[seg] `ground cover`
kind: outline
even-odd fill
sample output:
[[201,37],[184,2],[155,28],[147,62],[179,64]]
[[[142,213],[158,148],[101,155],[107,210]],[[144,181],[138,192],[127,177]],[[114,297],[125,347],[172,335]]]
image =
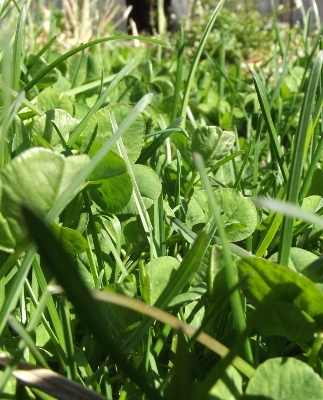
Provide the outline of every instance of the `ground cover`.
[[303,26],[289,31],[273,22],[271,43],[254,64],[253,51],[235,49],[242,31],[229,25],[234,16],[225,11],[222,25],[218,25],[225,0],[221,0],[205,22],[202,33],[196,26],[187,38],[183,30],[177,34],[177,43],[145,37],[126,38],[120,34],[97,39],[60,52],[51,28],[45,41],[36,23],[29,3],[1,3],[1,30],[0,231],[0,366],[0,399],[149,399],[317,399],[323,396],[322,344],[323,338],[322,223],[322,68],[323,58],[321,38],[323,27],[310,35],[311,12],[304,14]]

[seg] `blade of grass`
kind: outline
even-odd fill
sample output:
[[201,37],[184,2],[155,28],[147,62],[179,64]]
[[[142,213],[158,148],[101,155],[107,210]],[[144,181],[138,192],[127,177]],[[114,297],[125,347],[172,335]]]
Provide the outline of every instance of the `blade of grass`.
[[[227,282],[227,286],[229,290],[238,283],[238,277],[235,269],[233,263],[230,251],[229,244],[222,219],[220,212],[218,208],[212,188],[205,170],[203,159],[198,153],[193,153],[193,158],[197,169],[201,177],[202,184],[206,191],[218,231],[223,251],[225,273]],[[230,300],[236,329],[239,335],[243,333],[246,327],[246,322],[242,303],[240,295],[238,291],[232,293]],[[253,358],[249,341],[246,339],[244,346],[244,358],[251,364],[253,364]]]
[[309,223],[313,224],[320,228],[323,228],[323,218],[314,213],[312,213],[302,208],[298,205],[294,203],[291,203],[287,201],[281,201],[274,199],[269,199],[264,197],[260,197],[253,200],[256,204],[267,209],[272,211],[278,213],[292,217],[292,219],[296,219],[299,221],[305,221]]
[[[119,138],[117,143],[119,152],[121,156],[124,160],[127,166],[127,169],[130,176],[133,187],[133,194],[135,203],[143,226],[145,233],[147,239],[150,246],[150,255],[151,259],[157,258],[157,251],[156,246],[157,242],[154,234],[152,225],[142,197],[133,172],[130,161],[123,143],[122,138]],[[113,133],[117,131],[118,127],[113,112],[109,110]]]
[[80,135],[85,127],[88,121],[95,112],[99,110],[104,103],[107,98],[110,94],[115,88],[122,78],[133,68],[136,58],[133,58],[113,79],[108,87],[98,99],[94,105],[89,111],[83,119],[71,133],[68,142],[68,146],[72,146]]
[[[27,107],[37,115],[40,116],[44,114],[45,113],[41,110],[39,108],[29,101],[23,97],[22,104]],[[17,98],[22,93],[19,93],[9,88],[6,89],[9,93],[10,93],[12,97]],[[1,77],[0,80],[0,89],[5,90],[5,87],[4,82],[3,84]],[[18,114],[19,116],[19,113]]]
[[207,40],[210,33],[217,17],[221,9],[225,2],[225,0],[220,0],[217,5],[205,29],[200,41],[193,60],[189,73],[186,83],[181,113],[184,117],[183,121],[182,126],[185,127],[187,111],[191,89],[192,87],[195,74],[197,68]]
[[23,49],[24,33],[25,26],[26,20],[26,10],[24,5],[21,9],[17,24],[17,27],[13,49],[13,90],[18,91],[19,89],[19,81],[21,69],[20,67],[21,63]]
[[30,335],[30,327],[27,331],[24,327],[14,316],[10,315],[8,317],[9,324],[25,343],[33,354],[36,360],[41,365],[46,368],[50,369],[48,364],[47,362],[34,342]]
[[[132,365],[127,360],[124,354],[111,336],[110,327],[101,311],[97,306],[95,301],[85,284],[77,268],[50,230],[38,217],[29,210],[24,208],[23,212],[30,232],[39,247],[41,252],[46,260],[48,266],[57,279],[64,288],[68,297],[81,317],[84,323],[100,345],[106,350],[114,362],[138,387],[152,399],[162,399],[157,390],[149,385],[139,371],[136,371]],[[96,310],[95,314],[92,310]]]
[[255,87],[256,89],[259,101],[263,115],[272,143],[277,160],[279,164],[282,175],[285,182],[287,182],[289,175],[288,169],[282,152],[280,143],[279,143],[275,127],[274,126],[270,112],[270,109],[267,97],[265,91],[265,89],[257,73],[253,71]]
[[177,64],[175,82],[174,94],[172,112],[170,120],[173,121],[177,118],[178,109],[182,79],[183,66],[184,60],[184,31],[182,27],[181,27],[180,31],[180,35],[177,44]]
[[[323,62],[323,51],[320,51],[314,63],[301,108],[300,117],[295,137],[295,144],[292,156],[290,174],[287,185],[286,201],[297,204],[299,200],[299,191],[302,180],[302,175],[306,146],[306,141],[308,134],[311,120],[312,110],[316,93],[316,90],[321,73]],[[294,219],[289,217],[284,217],[282,226],[280,247],[279,249],[278,262],[283,265],[287,266],[292,242]]]
[[145,42],[157,44],[162,45],[160,46],[170,47],[169,44],[163,41],[156,39],[149,38],[141,36],[122,35],[120,36],[113,36],[94,40],[85,44],[81,45],[70,51],[58,58],[45,68],[24,87],[25,92],[27,92],[39,82],[49,72],[55,68],[64,61],[75,54],[85,49],[95,45],[109,41],[116,40],[124,40],[137,39]]
[[60,313],[59,313],[63,331],[64,333],[64,341],[66,350],[67,358],[67,370],[68,378],[76,382],[78,378],[77,375],[77,367],[75,362],[74,345],[73,337],[72,332],[70,315],[67,302],[65,298],[59,298],[59,309]]
[[[187,240],[191,245],[196,240],[197,234],[189,229],[183,222],[178,219],[171,216],[165,216],[166,223]],[[244,249],[230,242],[229,244],[230,251],[240,257],[256,257],[251,253],[250,253]],[[216,236],[213,236],[212,243],[217,244],[221,244],[220,238]]]
[[11,283],[10,288],[6,294],[5,301],[2,308],[0,312],[0,338],[2,335],[7,322],[7,318],[10,313],[14,310],[19,299],[25,280],[28,275],[36,250],[36,246],[31,244],[27,250],[21,266],[20,266]]
[[29,62],[27,63],[26,67],[29,68],[37,62],[40,58],[52,45],[55,41],[57,37],[55,35],[35,56],[31,58]]

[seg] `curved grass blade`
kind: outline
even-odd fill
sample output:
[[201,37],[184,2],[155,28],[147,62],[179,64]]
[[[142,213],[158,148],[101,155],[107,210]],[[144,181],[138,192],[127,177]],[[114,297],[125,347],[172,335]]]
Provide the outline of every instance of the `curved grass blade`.
[[[299,191],[302,179],[302,174],[306,147],[306,143],[309,132],[311,120],[312,110],[316,93],[316,90],[321,73],[323,62],[323,51],[320,51],[314,63],[303,101],[298,126],[295,137],[295,144],[291,162],[290,175],[288,180],[286,198],[287,201],[292,203],[297,204],[299,200]],[[292,242],[294,219],[286,216],[283,220],[281,236],[282,239],[280,244],[278,260],[280,264],[287,266]]]
[[25,86],[24,90],[27,92],[34,86],[49,72],[55,68],[64,61],[75,54],[85,49],[95,45],[109,41],[116,40],[125,40],[135,39],[150,43],[158,44],[162,46],[169,47],[169,44],[163,41],[156,39],[149,38],[141,36],[122,35],[120,36],[113,36],[94,40],[85,44],[79,46],[63,55],[50,64],[45,68],[34,78]]
[[[178,269],[174,273],[170,282],[160,295],[154,306],[162,309],[166,308],[172,299],[181,292],[186,285],[190,283],[197,269],[205,251],[205,242],[206,236],[204,232],[201,232],[196,238],[191,248],[186,255]],[[147,330],[153,323],[152,318],[145,317],[135,331],[124,344],[124,349],[128,350],[134,347],[143,336]]]
[[217,5],[206,27],[201,39],[193,60],[192,65],[190,69],[186,84],[181,113],[184,117],[183,123],[183,127],[185,127],[186,118],[187,110],[189,99],[190,94],[193,83],[194,77],[198,64],[206,43],[208,37],[211,31],[217,17],[222,7],[226,0],[220,0]]
[[32,236],[36,242],[49,268],[65,290],[68,297],[81,317],[84,323],[96,339],[100,346],[105,349],[116,365],[145,393],[152,399],[162,399],[162,397],[156,389],[150,386],[144,378],[127,360],[124,354],[111,335],[108,323],[85,284],[77,268],[50,230],[39,217],[29,210],[24,207],[23,211],[27,225]]

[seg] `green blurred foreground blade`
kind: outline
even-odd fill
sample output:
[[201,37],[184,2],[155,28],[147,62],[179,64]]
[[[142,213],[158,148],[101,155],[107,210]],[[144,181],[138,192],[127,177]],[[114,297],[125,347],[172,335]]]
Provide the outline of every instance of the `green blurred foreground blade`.
[[85,285],[79,272],[74,262],[62,247],[50,230],[38,216],[28,209],[24,207],[23,212],[29,231],[39,248],[48,266],[52,272],[64,289],[67,295],[89,330],[93,335],[101,346],[105,348],[114,363],[152,400],[160,400],[165,399],[157,390],[149,385],[141,373],[135,370],[127,360],[125,356],[111,335],[109,326],[97,303],[94,299]]

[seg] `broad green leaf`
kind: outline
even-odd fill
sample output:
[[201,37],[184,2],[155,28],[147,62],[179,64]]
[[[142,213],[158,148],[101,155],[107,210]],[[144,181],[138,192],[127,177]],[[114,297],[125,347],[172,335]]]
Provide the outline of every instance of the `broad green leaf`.
[[317,195],[322,196],[323,194],[323,170],[319,168],[317,168],[314,172],[310,185],[309,189],[308,190],[308,194],[309,196],[313,195]]
[[268,301],[264,301],[259,307],[259,311],[253,321],[253,326],[259,330],[262,334],[287,337],[290,341],[298,343],[305,343],[313,340],[318,329],[314,321],[309,315],[302,311],[293,304],[289,302],[280,300],[272,300]]
[[178,268],[180,264],[177,259],[172,257],[166,256],[165,257],[161,257],[151,260],[148,264],[141,267],[140,271],[141,291],[143,300],[148,304],[153,305],[164,290],[168,285],[169,281],[172,280],[174,273]]
[[168,97],[173,95],[174,93],[174,87],[168,77],[158,77],[154,79],[153,80],[151,83],[153,87],[157,87],[159,91],[164,97]]
[[[2,191],[1,212],[8,225],[6,225],[2,219],[2,230],[6,226],[10,228],[11,236],[15,242],[15,246],[17,250],[24,250],[29,242],[20,208],[22,204],[26,205],[40,216],[44,217],[53,206],[58,198],[70,184],[89,161],[88,156],[84,155],[65,158],[59,154],[43,148],[33,148],[22,153],[16,157],[8,164],[3,168],[0,175],[2,183]],[[6,238],[0,237],[0,245],[5,247],[8,242],[8,235]],[[80,185],[73,194],[73,196],[81,189]]]
[[266,361],[259,366],[249,382],[246,390],[246,394],[240,400],[262,399],[279,400],[286,400],[290,399],[297,400],[317,400],[323,397],[323,382],[319,375],[314,372],[313,369],[303,362],[293,358],[274,358]]
[[235,400],[239,399],[242,394],[242,377],[232,365],[230,365],[225,371],[223,375],[216,383],[212,388],[206,397],[206,400]]
[[30,148],[30,138],[26,128],[21,119],[17,116],[13,119],[13,120],[9,129],[8,136],[12,142],[12,149],[15,153],[15,155],[16,155]]
[[[288,267],[292,270],[299,272],[306,276],[308,276],[303,272],[306,270],[307,266],[319,258],[315,254],[303,249],[295,247],[292,247],[290,253],[289,262]],[[278,253],[274,253],[269,259],[269,261],[276,262],[278,261]]]
[[243,288],[244,293],[250,303],[256,307],[262,302],[273,301],[284,301],[292,304],[312,317],[315,321],[319,329],[323,329],[323,294],[314,283],[305,277],[293,271],[288,268],[263,259],[251,258],[247,258],[237,261],[238,269],[243,277],[248,276],[246,283]]
[[[98,126],[97,131],[96,140],[105,143],[112,135],[112,127],[109,115],[109,109],[111,108],[115,117],[118,127],[133,108],[131,106],[123,105],[116,105],[112,107],[106,107],[93,114],[83,132],[83,136],[82,151],[85,151],[91,139],[91,137],[97,125]],[[133,164],[137,160],[139,156],[144,143],[144,137],[146,126],[144,117],[141,114],[130,127],[122,136],[123,142],[130,160]],[[111,148],[117,153],[117,145]]]
[[100,78],[102,69],[97,57],[90,53],[83,53],[73,58],[70,64],[69,69],[69,79],[72,85],[72,87],[76,87],[80,86],[86,82],[92,80]]
[[70,97],[61,91],[55,88],[47,88],[41,92],[37,97],[36,103],[39,108],[44,111],[48,111],[54,109],[59,109],[64,110],[71,115],[74,114],[74,107],[73,102]]
[[60,142],[60,138],[51,121],[54,121],[58,127],[63,137],[67,140],[69,135],[75,128],[78,125],[79,121],[71,117],[66,111],[58,109],[51,109],[42,116],[38,118],[35,122],[32,127],[31,134],[33,137],[40,136],[47,141],[50,145],[54,147]]
[[[196,152],[200,153],[204,160],[206,167],[213,167],[217,160],[224,156],[233,146],[235,141],[235,133],[231,131],[224,131],[220,128],[215,126],[203,126],[194,130],[192,134],[189,138],[187,144],[189,153]],[[191,164],[193,164],[193,160],[191,158]]]
[[[118,155],[112,151],[110,151],[90,175],[90,180],[101,183],[101,186],[95,189],[90,190],[91,197],[104,211],[111,213],[118,213],[127,205],[131,197],[132,191],[132,185],[130,177],[127,171],[126,165],[123,159]],[[96,141],[93,142],[89,154],[92,159],[98,151],[103,147],[103,144]]]
[[[157,173],[149,167],[143,165],[137,164],[133,164],[132,168],[137,184],[145,206],[147,209],[151,206],[161,193],[162,187],[160,179]],[[122,214],[132,214],[137,215],[138,211],[133,194],[128,204],[123,211]]]
[[[249,198],[245,198],[239,191],[229,188],[227,189],[219,189],[214,192],[215,194],[216,201],[220,209],[226,230],[227,235],[230,242],[237,242],[242,240],[251,235],[258,225],[258,216],[256,208]],[[186,217],[186,224],[191,229],[195,225],[197,229],[210,222],[213,218],[206,192],[207,191],[201,190],[193,195],[188,207],[188,211]]]
[[73,254],[79,254],[85,251],[88,247],[88,243],[81,234],[76,231],[72,229],[57,225],[56,223],[51,226],[52,231],[56,237],[60,242],[66,251],[67,252]]

